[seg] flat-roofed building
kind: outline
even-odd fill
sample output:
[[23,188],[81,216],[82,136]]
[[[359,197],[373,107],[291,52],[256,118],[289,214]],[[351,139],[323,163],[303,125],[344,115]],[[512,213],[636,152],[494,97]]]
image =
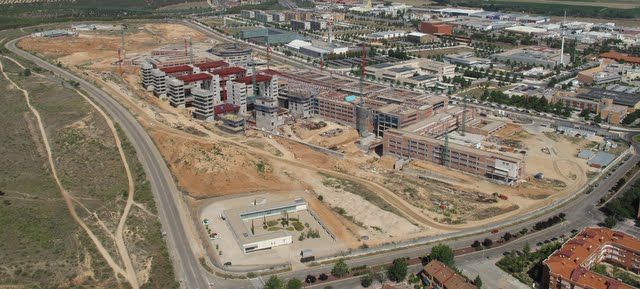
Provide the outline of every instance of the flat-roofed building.
[[205,120],[213,120],[215,117],[215,106],[221,103],[220,88],[220,80],[219,76],[215,75],[212,80],[212,84],[210,89],[203,89],[198,87],[191,89],[191,93],[193,97],[193,102],[192,102],[194,109],[193,114],[195,118]]
[[292,235],[285,230],[276,231],[260,234],[254,234],[245,222],[258,219],[303,211],[308,209],[307,204],[302,198],[297,198],[292,201],[287,201],[259,204],[243,208],[224,210],[223,217],[230,226],[235,238],[245,254],[258,251],[265,250],[292,243]]
[[407,131],[405,130],[389,129],[385,131],[383,139],[383,148],[384,154],[402,158],[411,158],[430,162],[442,165],[449,168],[484,177],[509,183],[520,180],[524,175],[524,161],[517,158],[465,146],[453,143],[449,143],[446,150],[444,140]]
[[[550,68],[553,68],[560,64],[560,49],[549,48],[547,47],[538,46],[534,47],[529,47],[511,50],[500,53],[494,54],[490,57],[498,61],[518,64],[528,64]],[[565,52],[564,57],[564,66],[568,64],[567,60],[571,59]]]
[[452,35],[453,33],[453,27],[452,25],[440,22],[423,22],[420,24],[419,31],[421,32],[431,34],[448,35]]
[[596,227],[589,227],[584,229],[574,237],[565,242],[562,247],[543,261],[543,267],[542,282],[543,288],[552,289],[579,288],[602,289],[631,289],[635,288],[617,280],[589,270],[593,266],[602,262],[610,263],[629,271],[638,274],[640,269],[640,240],[628,234],[606,228]]
[[167,82],[167,95],[169,99],[170,105],[177,107],[184,108],[186,104],[184,82],[178,79],[174,78],[169,78]]
[[153,77],[153,89],[154,95],[155,95],[160,98],[162,98],[166,96],[166,85],[167,77],[166,73],[158,69],[153,69],[151,73]]
[[291,20],[290,23],[291,30],[311,30],[311,23],[308,21]]
[[153,67],[150,63],[146,62],[142,63],[141,68],[140,75],[141,73],[142,84],[145,89],[149,90],[153,88],[153,83],[154,79],[152,73]]

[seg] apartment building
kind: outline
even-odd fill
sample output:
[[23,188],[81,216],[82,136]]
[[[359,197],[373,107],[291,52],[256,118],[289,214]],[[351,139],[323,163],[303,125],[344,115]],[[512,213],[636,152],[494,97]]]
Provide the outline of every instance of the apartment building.
[[360,100],[356,96],[350,95],[345,96],[345,94],[336,92],[326,92],[318,95],[312,101],[313,110],[314,114],[325,119],[346,125],[354,127],[356,126],[356,103]]
[[247,114],[247,106],[248,98],[256,98],[261,97],[277,99],[279,93],[278,80],[277,76],[264,75],[260,74],[261,75],[255,75],[256,91],[254,91],[253,84],[254,76],[247,76],[226,82],[228,99],[226,101],[240,107],[239,112],[241,114]]
[[216,114],[215,111],[215,106],[222,103],[221,98],[219,86],[220,79],[217,75],[213,77],[212,82],[211,88],[207,89],[196,87],[190,90],[193,97],[193,101],[192,104],[194,109],[193,114],[195,118],[203,120],[213,120]]
[[153,69],[151,73],[151,77],[153,78],[153,91],[154,95],[160,98],[166,97],[166,81],[167,77],[166,73],[158,69]]
[[184,108],[186,103],[185,96],[184,82],[178,79],[174,78],[169,78],[167,82],[167,97],[168,95],[170,105],[174,107]]
[[637,274],[640,272],[640,240],[624,233],[601,227],[588,227],[574,237],[564,243],[562,247],[543,261],[543,288],[554,289],[586,288],[595,289],[630,289],[635,288],[614,279],[589,270],[593,265],[603,262],[609,263]]

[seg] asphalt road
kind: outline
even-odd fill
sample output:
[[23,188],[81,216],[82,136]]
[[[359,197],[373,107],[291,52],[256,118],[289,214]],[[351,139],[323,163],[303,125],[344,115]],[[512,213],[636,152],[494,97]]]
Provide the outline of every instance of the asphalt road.
[[[8,42],[5,47],[20,56],[31,61],[65,79],[78,82],[83,89],[100,104],[121,127],[134,146],[149,178],[157,204],[160,220],[167,235],[167,244],[173,258],[177,277],[185,288],[209,288],[211,282],[215,288],[253,288],[253,283],[246,280],[227,280],[213,276],[203,271],[190,245],[189,235],[182,224],[189,224],[190,220],[180,213],[181,197],[170,172],[158,150],[143,128],[128,110],[103,91],[92,84],[62,69],[19,49],[15,45],[17,39]],[[500,247],[457,257],[461,260],[469,261],[498,256],[503,252],[522,248],[525,243],[533,244],[565,233],[574,228],[579,229],[585,226],[597,224],[604,218],[595,206],[597,202],[639,159],[635,153],[633,156],[589,194],[583,194],[565,205],[518,224],[505,227],[503,231],[515,232],[525,227],[530,227],[536,222],[562,212],[567,214],[566,221],[551,228],[531,234]],[[369,265],[387,263],[398,257],[413,257],[426,254],[434,244],[430,244],[351,259],[347,262],[353,266],[365,264]],[[500,236],[487,233],[466,237],[462,237],[446,243],[453,247],[465,247],[474,241],[489,238],[496,239]],[[331,267],[330,265],[315,267],[299,271],[280,274],[284,278],[296,277],[301,278],[309,274],[316,275],[329,272]],[[347,279],[330,284],[336,288],[353,288],[354,284],[359,284],[358,280]],[[458,232],[450,237],[467,235],[472,229]],[[411,270],[418,271],[420,266],[413,266]]]
[[173,258],[176,274],[186,288],[209,288],[209,282],[202,272],[199,262],[191,248],[191,243],[185,230],[183,224],[187,224],[191,221],[184,218],[179,209],[181,196],[181,192],[177,189],[170,172],[157,148],[144,129],[129,111],[101,89],[63,69],[47,62],[16,47],[16,42],[20,39],[15,39],[4,44],[7,49],[64,79],[78,82],[80,87],[84,90],[100,105],[104,108],[114,121],[118,123],[133,145],[149,179],[158,209],[158,214],[163,228],[166,233],[167,246]]

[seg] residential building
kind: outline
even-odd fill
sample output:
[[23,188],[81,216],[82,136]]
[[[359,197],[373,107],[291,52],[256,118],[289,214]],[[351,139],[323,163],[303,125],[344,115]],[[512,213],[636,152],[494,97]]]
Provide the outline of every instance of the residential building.
[[425,265],[419,275],[427,289],[477,289],[477,287],[469,282],[463,277],[456,273],[456,271],[437,260],[432,260]]
[[151,72],[153,79],[153,89],[154,95],[155,95],[160,98],[162,98],[166,96],[166,81],[167,77],[166,73],[158,69],[153,69]]
[[549,289],[581,288],[600,289],[631,289],[635,288],[618,280],[602,275],[590,270],[594,265],[604,262],[609,263],[638,275],[640,267],[640,240],[628,234],[606,228],[596,227],[589,227],[584,229],[574,237],[565,242],[562,247],[543,261],[542,287]]
[[144,62],[141,66],[141,71],[140,71],[142,83],[143,87],[147,90],[149,90],[153,88],[153,83],[154,79],[152,73],[153,67],[150,63],[146,62]]
[[291,19],[290,24],[291,30],[311,30],[311,22],[308,21],[292,20]]
[[323,30],[327,28],[327,24],[326,21],[322,20],[314,20],[310,21],[310,29],[314,31],[317,30]]
[[167,82],[167,95],[169,99],[170,104],[175,107],[184,108],[186,104],[184,82],[178,79],[174,78],[169,78]]
[[221,103],[220,86],[220,76],[214,75],[212,82],[212,89],[203,89],[198,87],[191,89],[191,93],[193,96],[193,102],[192,102],[194,109],[193,114],[195,118],[205,120],[213,120],[215,116],[215,106]]

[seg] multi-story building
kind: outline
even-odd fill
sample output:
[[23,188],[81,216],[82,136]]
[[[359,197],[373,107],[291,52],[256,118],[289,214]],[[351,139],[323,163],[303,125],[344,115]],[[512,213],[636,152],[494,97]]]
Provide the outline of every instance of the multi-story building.
[[224,43],[215,46],[209,51],[213,54],[221,58],[226,62],[233,66],[246,66],[251,60],[252,48],[247,45],[236,43]]
[[635,288],[615,279],[590,271],[590,268],[596,264],[603,262],[609,263],[636,274],[640,271],[640,240],[627,234],[606,228],[594,227],[589,227],[564,243],[562,247],[543,261],[543,288],[552,289],[565,289],[578,288],[601,289],[630,289]]
[[153,67],[150,63],[146,62],[143,62],[141,66],[141,70],[140,75],[141,73],[142,84],[145,89],[149,90],[153,88],[153,77],[152,73]]
[[312,103],[314,114],[320,117],[346,125],[354,127],[356,126],[356,104],[360,99],[353,95],[344,96],[346,95],[342,93],[330,92],[320,94],[313,99]]
[[423,283],[427,289],[477,289],[477,286],[471,284],[463,277],[456,273],[456,271],[437,260],[433,260],[426,264],[420,274]]
[[239,67],[229,67],[220,69],[214,71],[211,73],[220,76],[221,99],[226,102],[227,98],[227,81],[238,79],[246,76],[246,69]]
[[[278,81],[276,76],[260,75],[248,76],[226,82],[227,88],[227,93],[228,97],[227,102],[239,106],[239,114],[247,114],[247,108],[248,98],[255,98],[260,97],[273,98],[277,99],[278,93]],[[254,92],[253,83],[255,77],[256,87]]]
[[269,88],[265,90],[265,94],[256,98],[256,103],[255,101],[254,108],[256,113],[255,118],[256,122],[256,126],[258,129],[262,129],[266,131],[273,131],[277,128],[280,123],[278,116],[278,93],[275,91],[278,91],[278,76],[272,76],[269,84]]
[[166,81],[167,77],[166,73],[158,69],[153,69],[151,73],[151,74],[153,78],[153,89],[154,95],[155,95],[160,98],[162,98],[166,96]]
[[404,158],[411,158],[430,162],[442,165],[449,168],[503,182],[510,183],[520,180],[524,175],[524,161],[514,157],[469,147],[450,142],[445,146],[446,140],[435,138],[404,130],[392,129],[388,129],[384,132],[383,143],[383,148],[384,154]]
[[[220,97],[220,89],[210,90],[198,88],[194,88],[190,91],[193,96],[193,101],[192,103],[194,108],[193,112],[193,116],[198,119],[205,120],[213,120],[215,116],[215,106],[221,102]],[[214,77],[214,82],[217,80],[219,83],[219,77]]]
[[169,78],[167,82],[167,95],[169,99],[170,105],[175,107],[184,108],[186,104],[185,95],[184,82],[178,79],[174,78]]
[[272,14],[263,12],[264,11],[258,11],[255,15],[255,19],[258,21],[268,23],[266,22],[271,22],[273,21]]
[[311,30],[311,22],[308,21],[292,20],[291,19],[290,24],[291,30]]
[[297,39],[303,39],[303,37],[298,34],[291,32],[278,29],[262,27],[255,27],[251,28],[243,29],[239,34],[239,38],[248,41],[260,44],[268,44],[272,45],[285,44]]
[[326,21],[322,20],[313,20],[311,21],[310,22],[310,29],[313,30],[322,30],[327,28],[327,24]]
[[242,10],[240,14],[241,14],[241,17],[246,18],[255,18],[256,15],[254,11],[248,10]]
[[281,12],[275,12],[271,14],[272,16],[272,21],[275,22],[279,23],[280,22],[284,22],[286,21],[285,14]]

